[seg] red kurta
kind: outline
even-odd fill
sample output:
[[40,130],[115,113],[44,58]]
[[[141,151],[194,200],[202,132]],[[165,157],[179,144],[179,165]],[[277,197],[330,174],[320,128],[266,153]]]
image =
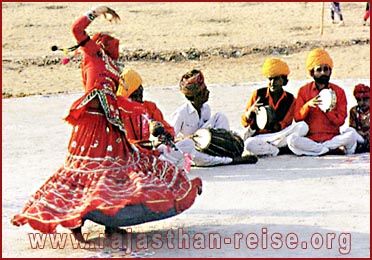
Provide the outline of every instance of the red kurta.
[[[82,48],[83,57],[82,68],[83,81],[85,88],[85,95],[73,103],[66,120],[73,125],[72,135],[68,146],[68,154],[64,165],[53,175],[44,184],[30,199],[26,204],[21,213],[13,217],[12,223],[18,226],[28,223],[31,227],[45,233],[54,233],[58,224],[68,228],[80,227],[86,218],[108,226],[126,226],[169,217],[180,213],[190,207],[193,203],[197,194],[201,192],[201,181],[198,177],[190,181],[184,172],[173,165],[158,158],[129,144],[125,135],[124,125],[120,118],[115,92],[119,76],[119,71],[115,64],[94,41],[89,40]],[[91,23],[85,15],[74,23],[73,32],[79,43],[87,37],[84,29]],[[98,100],[99,107],[95,108],[91,105],[92,100]]]
[[174,130],[174,128],[167,122],[166,122],[161,111],[160,110],[156,105],[154,102],[146,101],[145,102],[144,100],[143,105],[146,109],[146,110],[149,115],[150,119],[161,122],[164,126],[165,131],[169,132],[174,138],[175,133]]
[[[284,129],[285,128],[292,124],[294,111],[295,107],[295,100],[294,98],[292,102],[289,107],[289,108],[284,117],[281,121],[278,122],[281,128],[280,130]],[[268,105],[269,105],[273,108],[275,112],[284,112],[279,110],[284,108],[281,108],[280,105],[287,98],[288,92],[284,91],[282,95],[279,99],[275,105],[273,99],[270,94],[269,88],[267,88],[266,96],[265,97],[268,101]],[[256,102],[258,98],[258,94],[257,90],[254,90],[251,95],[244,111],[245,112],[247,112],[252,105]],[[241,116],[241,123],[243,127],[247,127],[252,125],[256,123],[254,119],[250,120],[246,119],[245,113]],[[264,134],[269,133],[269,131],[265,129],[258,129],[256,133],[257,134]]]
[[319,94],[319,90],[316,87],[315,82],[311,82],[300,88],[296,102],[296,107],[294,117],[295,121],[305,121],[309,127],[309,131],[306,137],[307,137],[317,142],[323,142],[331,139],[335,136],[340,134],[339,128],[344,124],[347,116],[347,102],[345,93],[343,89],[333,83],[329,83],[329,88],[335,91],[337,99],[336,105],[334,109],[328,112],[323,112],[319,107],[313,108],[308,106],[306,103]]
[[118,103],[119,109],[121,113],[121,118],[124,123],[127,134],[128,139],[131,141],[140,141],[149,140],[150,136],[149,127],[149,121],[152,120],[161,122],[164,126],[164,130],[170,133],[174,138],[174,128],[165,121],[162,113],[155,103],[149,101],[145,101],[141,103],[133,101],[125,97],[118,97]]

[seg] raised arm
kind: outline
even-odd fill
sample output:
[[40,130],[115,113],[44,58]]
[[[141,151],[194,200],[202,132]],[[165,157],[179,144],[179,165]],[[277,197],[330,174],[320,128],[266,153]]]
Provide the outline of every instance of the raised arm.
[[108,7],[104,6],[99,6],[95,8],[94,8],[90,11],[84,15],[80,17],[73,23],[72,28],[72,32],[79,45],[84,46],[87,44],[91,44],[93,43],[89,43],[89,37],[85,30],[91,23],[94,19],[101,15],[104,15],[105,19],[109,21],[110,22],[114,21],[115,22],[120,21],[120,18],[118,14],[112,9]]

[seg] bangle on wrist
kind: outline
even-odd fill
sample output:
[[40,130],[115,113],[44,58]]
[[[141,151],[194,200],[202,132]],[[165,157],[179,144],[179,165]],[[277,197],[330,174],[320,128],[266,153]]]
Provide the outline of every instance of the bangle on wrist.
[[87,18],[92,22],[97,16],[96,17],[95,11],[91,11],[87,13],[86,14]]

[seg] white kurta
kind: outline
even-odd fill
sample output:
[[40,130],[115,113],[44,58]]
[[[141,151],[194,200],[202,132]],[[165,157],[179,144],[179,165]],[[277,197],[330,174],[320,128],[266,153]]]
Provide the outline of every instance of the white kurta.
[[[184,137],[192,135],[199,129],[204,128],[221,128],[229,130],[229,123],[227,117],[221,113],[217,113],[211,116],[211,110],[209,105],[205,103],[201,109],[201,113],[200,118],[198,113],[191,103],[187,102],[176,110],[172,115],[172,118],[170,123],[174,128],[176,137]],[[210,166],[224,164],[228,164],[232,162],[232,158],[226,157],[221,157],[213,156],[203,153],[196,151],[194,143],[187,143],[193,145],[192,150],[191,156],[192,156],[194,165],[199,166]]]

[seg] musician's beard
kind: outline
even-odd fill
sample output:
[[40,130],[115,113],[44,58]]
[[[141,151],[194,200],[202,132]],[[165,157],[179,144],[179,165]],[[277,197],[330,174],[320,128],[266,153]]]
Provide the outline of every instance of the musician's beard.
[[323,84],[327,85],[329,83],[330,77],[331,76],[324,75],[319,77],[314,77],[315,82],[318,84]]

